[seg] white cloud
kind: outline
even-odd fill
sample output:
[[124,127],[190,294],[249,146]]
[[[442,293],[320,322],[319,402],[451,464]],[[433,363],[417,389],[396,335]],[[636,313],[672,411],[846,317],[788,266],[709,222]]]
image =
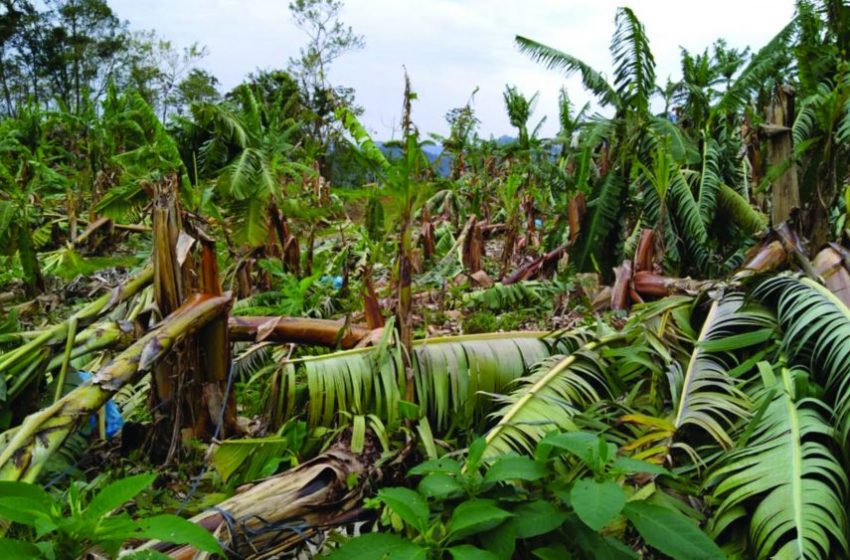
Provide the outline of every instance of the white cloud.
[[[451,108],[464,104],[476,85],[480,88],[474,102],[486,136],[512,133],[503,107],[502,94],[505,84],[513,84],[529,95],[540,91],[534,122],[545,114],[549,118],[544,133],[555,131],[558,88],[565,85],[576,104],[591,100],[576,77],[567,79],[529,60],[515,49],[513,37],[520,33],[579,57],[604,73],[610,73],[609,41],[614,29],[614,14],[619,1],[599,0],[348,0],[343,19],[366,38],[366,48],[337,60],[331,74],[334,81],[355,88],[359,103],[365,107],[364,123],[380,137],[388,137],[399,118],[405,65],[419,98],[414,108],[414,119],[423,131],[447,132],[443,115]],[[291,24],[286,0],[111,0],[114,10],[135,28],[154,29],[181,46],[196,41],[208,47],[211,54],[203,63],[229,89],[257,68],[284,67],[289,57],[296,55],[305,36]],[[635,0],[628,3],[646,26],[656,60],[659,83],[679,75],[680,46],[699,52],[721,36],[734,47],[761,47],[792,18],[794,0],[681,0],[677,1]]]

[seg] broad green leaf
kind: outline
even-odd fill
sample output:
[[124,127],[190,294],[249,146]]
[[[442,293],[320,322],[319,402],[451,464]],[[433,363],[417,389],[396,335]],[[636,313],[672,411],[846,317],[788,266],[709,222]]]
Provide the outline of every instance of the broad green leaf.
[[599,531],[619,515],[626,502],[626,497],[621,487],[612,481],[598,482],[592,479],[585,478],[577,481],[570,492],[570,503],[581,520],[594,530]]
[[144,490],[151,486],[156,478],[157,474],[142,474],[121,479],[110,484],[102,490],[93,498],[83,513],[88,519],[96,519],[108,514],[125,503],[134,498]]
[[639,554],[618,540],[610,537],[604,537],[597,532],[591,529],[575,515],[569,515],[565,523],[563,531],[571,537],[572,543],[588,557],[597,560],[635,560],[639,558]]
[[557,508],[552,502],[545,500],[537,500],[532,502],[523,503],[511,512],[515,515],[510,522],[515,531],[518,538],[526,539],[551,532],[561,526],[567,518],[567,514]]
[[212,553],[223,554],[223,550],[213,535],[205,529],[187,520],[173,514],[162,514],[151,518],[143,519],[138,522],[142,534],[146,537],[176,544],[185,544],[190,545],[199,550]]
[[390,559],[397,560],[426,560],[427,550],[416,545],[398,535],[387,533],[369,533],[347,541],[327,557],[333,560],[386,560]]
[[479,466],[484,453],[487,447],[487,441],[483,438],[478,438],[469,445],[466,466],[469,471],[475,471]]
[[463,486],[453,477],[441,472],[436,472],[428,475],[421,480],[418,486],[419,493],[427,497],[436,498],[442,500],[460,495],[464,492]]
[[2,557],[6,560],[30,560],[44,558],[40,550],[34,544],[18,540],[6,538],[0,538],[0,551],[2,551]]
[[0,497],[5,498],[14,496],[27,498],[40,504],[45,512],[49,514],[55,500],[39,485],[15,481],[0,481]]
[[549,434],[539,443],[538,448],[540,453],[547,455],[551,448],[564,450],[574,455],[587,465],[592,465],[598,444],[599,436],[591,433],[578,431],[576,432],[567,432],[563,433],[553,432]]
[[466,536],[488,530],[498,525],[512,514],[496,506],[494,501],[483,499],[472,499],[458,505],[453,512],[448,525],[449,541],[455,541]]
[[509,455],[498,458],[488,469],[484,478],[485,482],[493,483],[514,480],[535,481],[546,476],[547,472],[543,466],[529,457],[513,455]]
[[56,526],[52,519],[49,509],[45,510],[44,504],[28,497],[14,496],[0,498],[0,518],[10,521],[34,527],[38,525],[44,527],[45,531],[54,530]]
[[722,559],[726,556],[715,543],[690,519],[680,512],[661,506],[654,505],[643,501],[636,501],[625,505],[624,513],[649,545],[676,560],[695,560]]
[[664,475],[673,476],[671,472],[662,466],[637,459],[629,457],[616,457],[612,463],[612,469],[619,472],[627,474],[633,474],[638,473]]
[[407,488],[399,487],[381,489],[378,493],[378,498],[382,500],[391,510],[397,514],[409,525],[417,529],[421,532],[424,532],[428,522],[429,514],[428,506],[425,500],[416,492]]
[[508,520],[497,526],[485,532],[480,533],[477,537],[478,541],[489,551],[501,560],[510,560],[513,558],[517,540],[516,531],[510,518]]
[[450,547],[448,550],[453,560],[499,560],[497,556],[487,550],[483,550],[471,545],[465,544],[460,546]]

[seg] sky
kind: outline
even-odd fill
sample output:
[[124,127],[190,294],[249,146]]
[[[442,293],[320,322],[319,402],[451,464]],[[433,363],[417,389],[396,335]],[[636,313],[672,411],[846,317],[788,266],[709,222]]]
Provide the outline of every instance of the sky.
[[[481,124],[479,134],[484,137],[515,134],[506,116],[502,94],[507,84],[515,85],[528,96],[539,93],[531,125],[546,117],[541,131],[544,136],[557,132],[557,99],[560,88],[565,86],[571,99],[580,106],[592,100],[577,76],[567,78],[534,62],[516,49],[514,35],[523,35],[576,56],[610,77],[612,68],[609,46],[618,2],[607,0],[347,0],[341,19],[365,38],[365,49],[338,58],[329,72],[332,83],[355,88],[357,103],[366,110],[361,120],[377,139],[398,137],[405,66],[418,97],[413,106],[413,120],[422,132],[448,133],[445,115],[451,108],[463,106],[477,87],[473,105]],[[307,37],[293,25],[286,0],[110,0],[110,4],[119,17],[129,21],[132,29],[152,29],[181,48],[196,41],[210,52],[200,65],[216,76],[227,91],[257,69],[285,68],[290,57],[296,56]],[[656,61],[658,82],[664,84],[668,76],[675,80],[680,76],[680,47],[700,52],[722,36],[731,47],[759,49],[792,18],[794,0],[634,0],[628,3],[645,26]]]

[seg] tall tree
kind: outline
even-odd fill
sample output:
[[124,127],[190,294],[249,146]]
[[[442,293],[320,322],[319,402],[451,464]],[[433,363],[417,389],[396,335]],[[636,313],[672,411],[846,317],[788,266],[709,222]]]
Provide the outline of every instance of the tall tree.
[[363,36],[355,34],[351,26],[346,26],[340,18],[344,4],[343,0],[293,0],[288,6],[297,27],[307,35],[307,44],[300,49],[299,56],[289,59],[289,69],[299,82],[307,105],[312,113],[311,132],[316,159],[319,165],[319,172],[327,178],[328,173],[326,158],[329,149],[341,133],[341,127],[334,126],[333,116],[340,104],[353,108],[353,89],[331,85],[328,74],[331,64],[344,54],[361,49],[366,45]]

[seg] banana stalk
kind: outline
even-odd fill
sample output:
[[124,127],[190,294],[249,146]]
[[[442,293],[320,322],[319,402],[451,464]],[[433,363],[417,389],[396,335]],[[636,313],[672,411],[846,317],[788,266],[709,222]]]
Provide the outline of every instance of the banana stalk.
[[21,480],[33,482],[49,456],[58,449],[70,434],[77,429],[110,398],[127,384],[135,380],[166,354],[180,340],[196,332],[227,309],[231,300],[230,295],[218,296],[201,295],[194,297],[164,320],[158,326],[97,372],[90,382],[72,391],[50,406],[27,417],[21,425],[0,436],[0,480]]
[[[78,327],[85,327],[98,318],[134,296],[153,280],[153,269],[148,267],[139,275],[87,305],[63,322],[52,326],[44,330],[21,346],[0,356],[0,375],[4,375],[8,381],[15,377],[21,370],[20,364],[30,362],[35,354],[40,354],[44,346],[67,339],[71,323],[76,323]],[[15,379],[16,384],[23,380]]]

